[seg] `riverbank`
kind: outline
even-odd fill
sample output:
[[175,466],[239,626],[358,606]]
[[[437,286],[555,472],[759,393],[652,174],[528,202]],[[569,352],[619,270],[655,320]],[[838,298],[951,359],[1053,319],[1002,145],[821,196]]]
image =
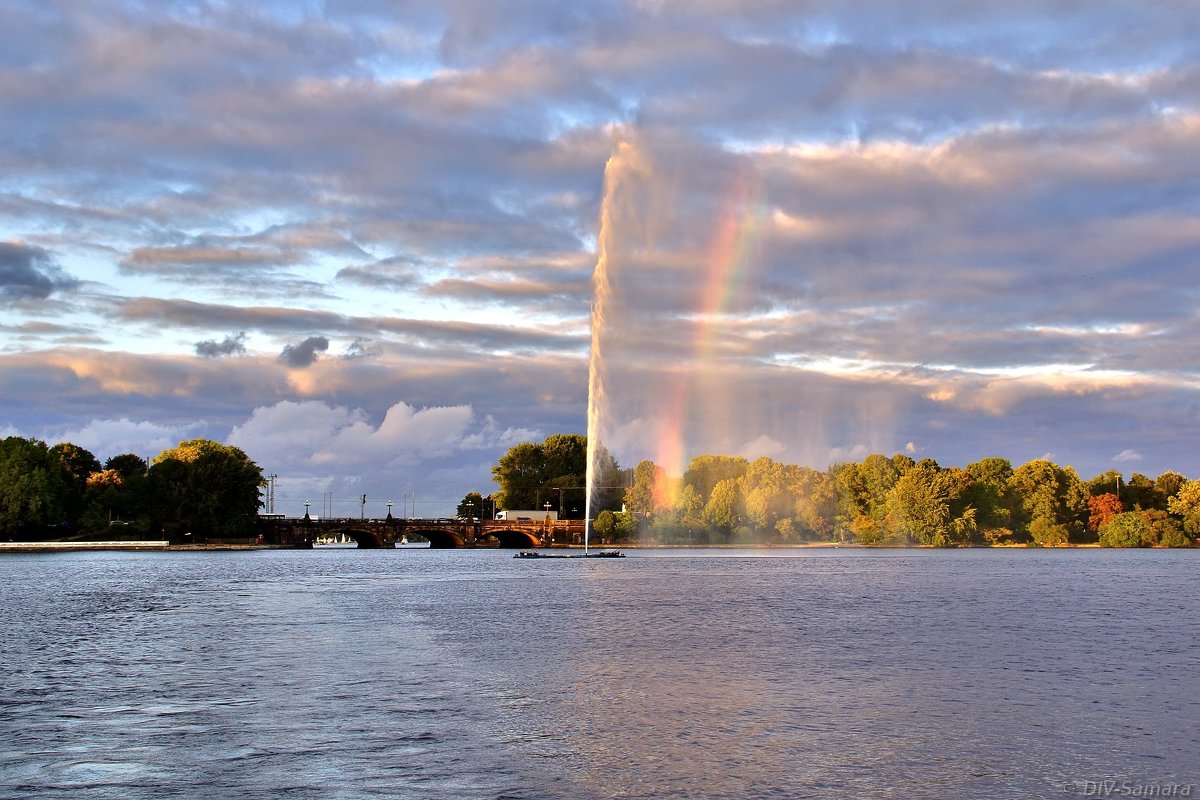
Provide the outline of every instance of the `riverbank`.
[[86,551],[129,550],[139,551],[172,549],[169,542],[165,540],[144,540],[142,541],[46,541],[24,542],[0,542],[0,553],[13,552],[63,552]]
[[46,541],[24,542],[0,542],[0,554],[9,553],[29,553],[107,551],[239,551],[297,549],[291,546],[277,545],[241,544],[220,543],[216,544],[172,544],[165,540],[142,540],[140,541]]

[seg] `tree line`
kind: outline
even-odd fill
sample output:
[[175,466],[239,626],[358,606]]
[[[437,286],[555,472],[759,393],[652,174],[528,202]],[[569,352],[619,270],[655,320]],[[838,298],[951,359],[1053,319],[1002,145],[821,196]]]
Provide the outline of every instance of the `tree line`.
[[127,538],[154,535],[178,541],[194,538],[250,536],[260,504],[259,491],[264,482],[261,468],[238,448],[202,438],[183,441],[148,461],[132,452],[114,456],[102,464],[90,451],[69,442],[49,446],[41,440],[11,436],[0,441],[0,537],[10,540],[79,537]]
[[[942,467],[933,459],[916,460],[904,454],[872,454],[858,462],[838,462],[824,471],[772,460],[708,454],[692,458],[683,476],[672,476],[648,459],[625,471],[606,453],[600,485],[625,487],[599,493],[593,505],[595,533],[611,541],[643,540],[683,544],[784,544],[810,542],[837,542],[897,546],[956,546],[1097,544],[1115,547],[1188,547],[1200,533],[1200,483],[1170,470],[1153,479],[1135,472],[1129,479],[1112,470],[1083,481],[1073,468],[1039,458],[1015,467],[1006,458],[988,457],[962,467]],[[540,444],[527,442],[512,447],[491,471],[501,490],[486,498],[476,492],[468,498],[486,507],[489,500],[498,508],[539,508],[529,503],[549,502],[557,509],[563,487],[583,487],[586,470],[586,436],[558,434]],[[571,502],[578,519],[583,514],[580,503]]]

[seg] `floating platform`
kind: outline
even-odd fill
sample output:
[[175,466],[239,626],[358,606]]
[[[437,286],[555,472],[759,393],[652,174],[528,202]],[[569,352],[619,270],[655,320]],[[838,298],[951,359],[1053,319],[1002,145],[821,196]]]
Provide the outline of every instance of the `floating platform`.
[[627,557],[619,551],[600,551],[592,553],[572,554],[551,554],[534,551],[521,551],[513,556],[517,559],[564,559],[587,558],[622,558]]

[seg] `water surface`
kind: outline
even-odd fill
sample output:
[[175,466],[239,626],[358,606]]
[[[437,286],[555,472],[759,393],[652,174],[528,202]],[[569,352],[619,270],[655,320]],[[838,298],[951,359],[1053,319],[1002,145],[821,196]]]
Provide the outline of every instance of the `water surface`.
[[1196,580],[1200,553],[1185,551],[635,551],[624,560],[522,561],[500,551],[370,551],[320,549],[307,552],[78,553],[0,557],[0,669],[0,796],[66,798],[655,798],[861,797],[870,798],[1060,797],[1106,779],[1136,787],[1187,784],[1200,797],[1200,603]]

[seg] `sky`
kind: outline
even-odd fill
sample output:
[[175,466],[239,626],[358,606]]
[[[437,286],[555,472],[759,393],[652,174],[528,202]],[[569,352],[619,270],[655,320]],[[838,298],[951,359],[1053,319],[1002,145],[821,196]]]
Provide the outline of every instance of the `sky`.
[[1085,0],[700,0],[269,3],[8,0],[0,15],[0,434],[79,443],[103,460],[124,451],[148,455],[200,435],[239,446],[277,480],[277,511],[314,511],[383,513],[384,500],[423,516],[446,515],[467,491],[491,491],[490,467],[511,444],[586,429],[593,272],[604,243],[612,285],[604,331],[608,445],[624,467],[648,457],[673,466],[706,451],[761,456],[818,467],[883,451],[960,466],[983,457],[1050,458],[1087,478],[1104,471],[1200,474],[1200,288],[1200,18],[1193,2]]

